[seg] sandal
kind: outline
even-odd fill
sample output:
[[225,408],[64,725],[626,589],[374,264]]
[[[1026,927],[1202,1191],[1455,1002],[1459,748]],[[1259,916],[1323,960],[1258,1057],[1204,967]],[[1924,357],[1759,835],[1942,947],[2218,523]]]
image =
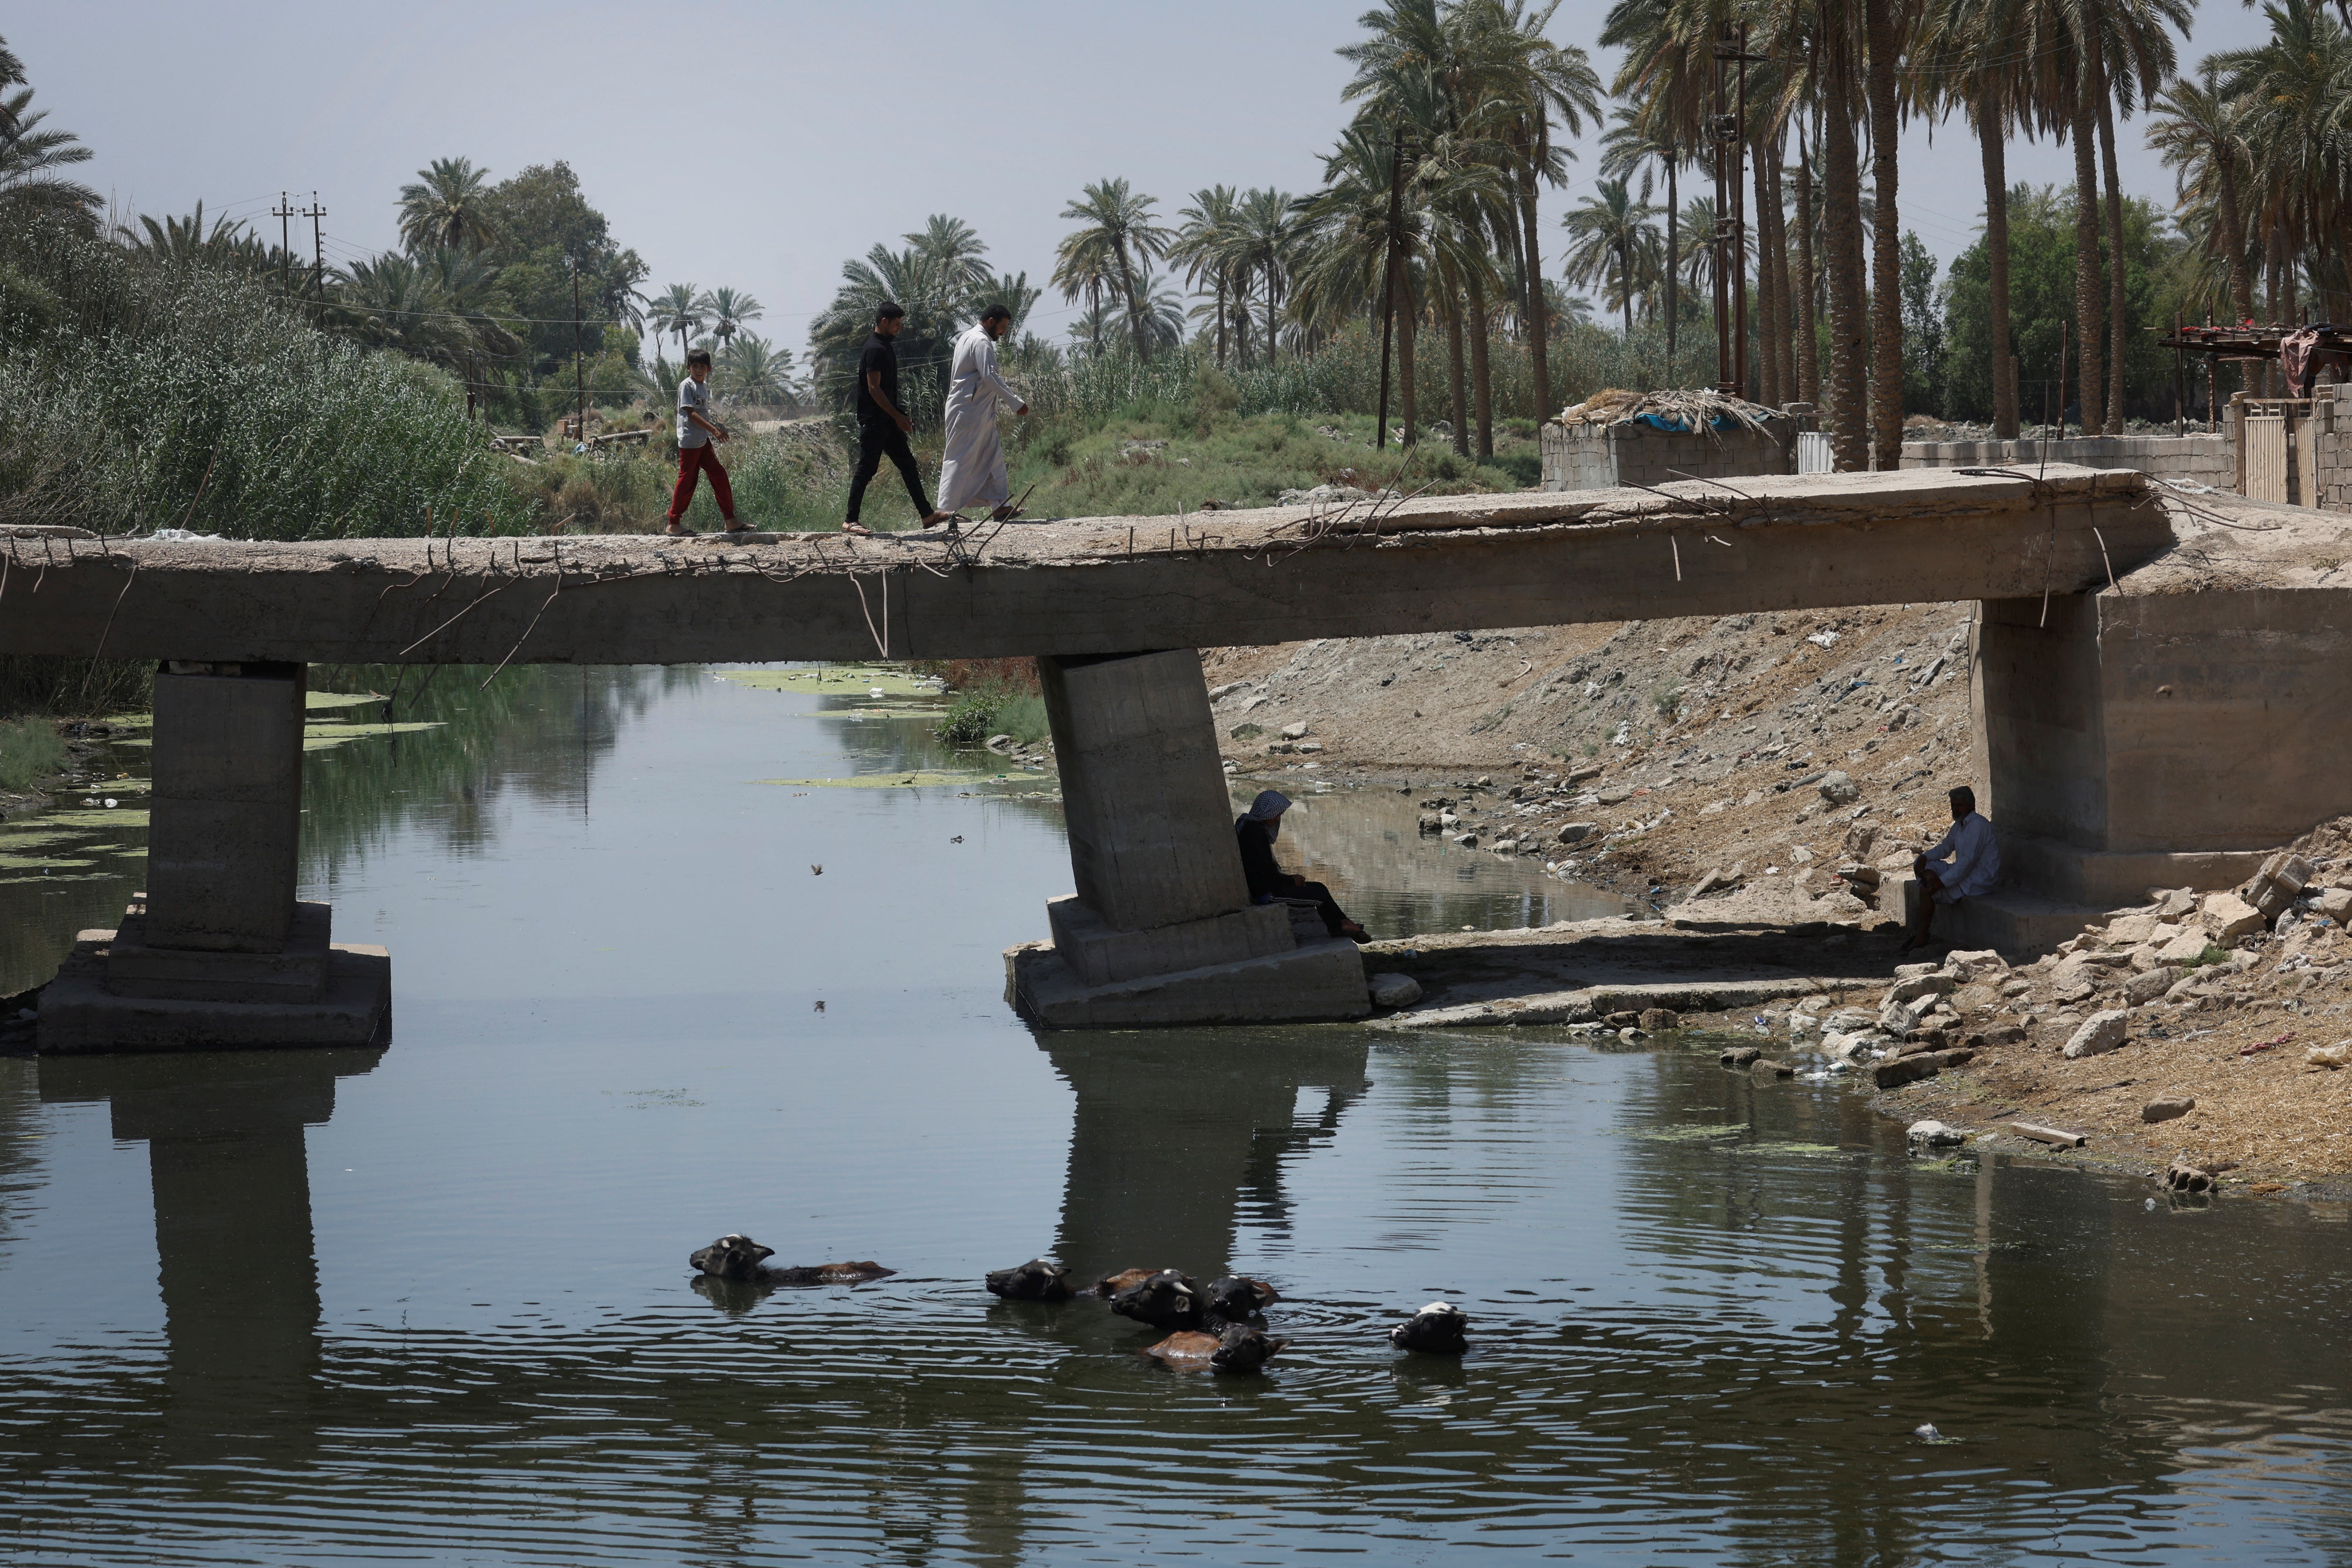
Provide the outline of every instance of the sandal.
[[844,533],[860,537],[873,537],[873,531],[856,521],[845,521],[841,526],[841,530]]
[[673,522],[664,530],[664,536],[672,537],[688,537],[697,536],[696,531]]
[[730,534],[745,533],[756,531],[752,525],[730,521],[721,531]]

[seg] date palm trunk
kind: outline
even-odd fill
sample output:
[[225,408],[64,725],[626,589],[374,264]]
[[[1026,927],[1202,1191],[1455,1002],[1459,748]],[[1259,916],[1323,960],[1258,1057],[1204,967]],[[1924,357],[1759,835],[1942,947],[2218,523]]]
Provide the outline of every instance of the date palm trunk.
[[1666,220],[1667,262],[1664,281],[1666,368],[1664,383],[1668,386],[1677,385],[1678,370],[1675,362],[1679,309],[1677,288],[1679,267],[1678,226],[1678,197],[1676,177],[1676,160],[1671,152],[1664,161],[1668,195]]
[[[2077,72],[2070,125],[2076,174],[2076,250],[2075,324],[2079,351],[2076,376],[2085,429],[2104,403],[2105,384],[2102,369],[2103,307],[2096,158],[2097,52],[2095,47],[2095,17],[2086,16],[2084,37],[2077,38]],[[2062,404],[2059,424],[2064,425],[2064,411]]]
[[1873,233],[1872,342],[1873,467],[1885,472],[1900,468],[1905,374],[1903,342],[1900,226],[1897,199],[1899,133],[1897,116],[1898,40],[1894,0],[1864,0],[1867,34],[1866,85],[1873,147],[1875,213]]
[[1758,341],[1758,402],[1775,407],[1784,401],[1780,389],[1781,373],[1776,297],[1772,285],[1769,206],[1768,144],[1761,137],[1750,144],[1756,218],[1750,228],[1755,263],[1756,327]]
[[1488,312],[1483,279],[1475,269],[1467,279],[1470,316],[1470,348],[1476,437],[1476,456],[1483,460],[1494,457],[1492,421],[1492,388]]
[[1521,160],[1518,175],[1526,295],[1526,321],[1529,336],[1530,363],[1536,399],[1535,417],[1539,421],[1557,412],[1552,404],[1548,361],[1549,323],[1544,297],[1538,225],[1537,174],[1532,156]]
[[1853,106],[1851,50],[1834,27],[1824,44],[1830,68],[1824,123],[1824,216],[1831,345],[1831,380],[1828,401],[1834,462],[1839,472],[1867,469],[1870,457],[1867,420],[1868,381],[1864,324],[1864,265],[1861,242],[1860,174]]
[[1465,335],[1457,291],[1450,284],[1445,289],[1440,308],[1447,332],[1450,417],[1452,426],[1451,443],[1457,456],[1468,457],[1470,449],[1465,384]]
[[2108,392],[2103,433],[2111,437],[2124,434],[2126,360],[2129,346],[2127,321],[2127,278],[2122,198],[2119,186],[2112,96],[2106,89],[2103,72],[2098,106],[2099,131],[2104,176],[2109,288]]
[[2016,439],[2020,430],[2018,391],[2012,361],[2010,308],[2010,267],[2003,117],[1999,92],[1989,73],[1987,82],[1979,90],[1977,112],[1985,186],[1993,411],[1996,439]]
[[1816,307],[1818,292],[1811,163],[1801,124],[1799,129],[1795,205],[1798,237],[1796,255],[1798,272],[1794,289],[1798,342],[1796,360],[1799,399],[1819,406],[1822,400]]

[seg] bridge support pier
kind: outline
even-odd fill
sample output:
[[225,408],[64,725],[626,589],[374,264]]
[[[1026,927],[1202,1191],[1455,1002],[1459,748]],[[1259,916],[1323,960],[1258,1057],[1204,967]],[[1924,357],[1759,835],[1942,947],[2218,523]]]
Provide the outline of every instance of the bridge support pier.
[[[2191,593],[2116,592],[1992,601],[1979,605],[1972,673],[1972,735],[1978,802],[1995,826],[2003,854],[2005,887],[1962,905],[1947,940],[2016,952],[2051,946],[2111,910],[2142,904],[2151,888],[2229,889],[2254,874],[2266,855],[2322,822],[2352,811],[2352,590],[2216,586]],[[1881,885],[1889,913],[1915,895],[1900,878]]]
[[1049,1027],[1108,1027],[1358,1017],[1370,1012],[1362,963],[1353,943],[1316,931],[1304,941],[1294,935],[1287,906],[1252,904],[1243,875],[1213,716],[1196,651],[1179,649],[1125,655],[1038,659],[1060,772],[1076,892],[1047,903],[1053,940],[1008,950],[1008,997],[1020,1010]]
[[305,671],[300,664],[172,664],[155,677],[148,890],[133,898],[118,929],[87,931],[41,998],[36,1045],[44,1054],[372,1044],[389,1037],[389,957],[383,948],[331,944],[330,905],[298,900]]

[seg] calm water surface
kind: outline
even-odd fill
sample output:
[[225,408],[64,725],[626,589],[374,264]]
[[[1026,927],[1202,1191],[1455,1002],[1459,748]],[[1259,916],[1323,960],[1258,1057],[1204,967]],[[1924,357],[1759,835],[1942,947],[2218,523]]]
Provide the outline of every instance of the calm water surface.
[[[511,671],[487,692],[452,671],[402,710],[444,727],[314,755],[306,892],[334,900],[338,935],[394,950],[398,1034],[386,1051],[0,1063],[0,1563],[1281,1563],[1313,1553],[1393,1563],[1547,1556],[1595,1563],[2344,1563],[2352,1560],[2352,1360],[2343,1210],[2261,1204],[2148,1208],[2147,1186],[2032,1165],[1918,1165],[1847,1090],[1725,1074],[1701,1043],[1602,1048],[1532,1030],[1412,1038],[1347,1027],[1038,1037],[1003,1007],[1001,947],[1044,931],[1043,901],[1068,886],[1057,808],[1038,784],[851,790],[761,783],[939,764],[917,721],[812,715],[820,703],[680,670]],[[1417,843],[1410,798],[1331,794],[1285,833],[1381,932],[1519,922],[1615,906],[1516,867]],[[1172,1374],[1132,1353],[1149,1337],[1090,1302],[996,1303],[979,1276],[1048,1250],[1086,1274],[1141,1263],[1262,1274],[1283,1290],[1274,1327],[1297,1342],[1259,1380]],[[121,826],[70,880],[0,880],[1,987],[26,984],[137,884],[137,829]],[[695,1289],[685,1253],[736,1228],[799,1263],[873,1257],[902,1272],[876,1285],[738,1299]],[[1395,1354],[1381,1329],[1436,1295],[1473,1314],[1474,1352],[1459,1364]]]

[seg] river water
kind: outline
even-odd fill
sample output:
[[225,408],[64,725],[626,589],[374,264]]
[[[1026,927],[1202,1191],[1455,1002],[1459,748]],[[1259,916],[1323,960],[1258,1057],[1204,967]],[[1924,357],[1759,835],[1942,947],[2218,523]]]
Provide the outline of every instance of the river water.
[[[1038,1036],[1003,1006],[1001,947],[1035,933],[1069,878],[1055,803],[1034,779],[865,788],[779,783],[943,768],[922,717],[690,669],[447,672],[394,715],[438,728],[325,745],[310,761],[306,896],[332,898],[339,937],[392,947],[398,1025],[387,1050],[0,1062],[0,1562],[79,1563],[1265,1563],[1330,1555],[1388,1563],[1549,1556],[1598,1564],[2352,1562],[2352,1363],[2342,1208],[2148,1201],[2148,1184],[2029,1163],[1921,1164],[1850,1089],[1724,1073],[1703,1041],[1595,1045],[1536,1028],[1415,1037],[1347,1027]],[[1589,913],[1601,896],[1415,840],[1408,797],[1300,788],[1308,808],[1284,837],[1382,933]],[[1050,1250],[1084,1274],[1149,1264],[1270,1279],[1287,1349],[1260,1379],[1174,1374],[1134,1354],[1150,1338],[1095,1303],[998,1303],[980,1275]],[[23,984],[137,885],[138,826],[128,816],[85,831],[83,862],[0,879],[1,989]],[[736,1298],[695,1288],[685,1254],[726,1230],[749,1231],[790,1264],[873,1258],[900,1271],[873,1285]],[[1381,1331],[1434,1296],[1471,1313],[1474,1348],[1460,1363],[1398,1354]],[[137,731],[125,738],[115,812],[137,810]]]

